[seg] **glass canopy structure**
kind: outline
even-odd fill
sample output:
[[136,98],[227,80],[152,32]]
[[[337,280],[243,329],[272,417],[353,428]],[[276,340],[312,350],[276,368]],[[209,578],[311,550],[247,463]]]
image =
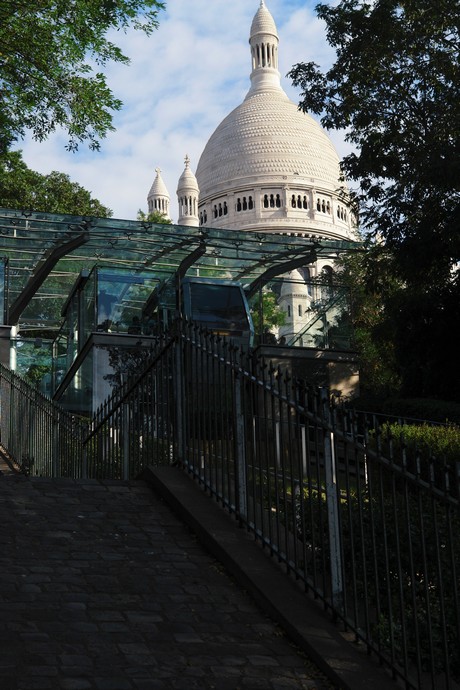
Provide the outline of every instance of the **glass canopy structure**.
[[[80,341],[100,329],[99,325],[76,313],[74,296],[81,286],[84,294],[90,294],[91,276],[99,276],[95,296],[98,311],[102,311],[103,295],[121,300],[109,320],[130,302],[129,309],[118,318],[116,329],[106,328],[105,332],[129,333],[128,321],[149,315],[158,305],[161,293],[161,305],[171,314],[180,308],[180,282],[192,277],[241,284],[252,311],[263,306],[262,293],[268,290],[274,294],[280,310],[286,294],[286,274],[322,259],[332,262],[343,252],[360,250],[360,244],[348,241],[332,241],[302,234],[257,233],[200,227],[189,227],[140,221],[61,215],[0,208],[0,303],[3,319],[1,338],[10,338],[17,356],[18,372],[25,373],[30,363],[51,358],[51,343],[55,341],[55,357],[69,361],[77,354],[68,345],[69,323],[82,318],[77,330]],[[308,322],[323,327],[327,322],[327,304],[343,305],[343,294],[338,295],[336,286],[333,300],[326,298],[327,289],[311,286],[304,290],[308,304],[302,324],[302,333],[289,331],[287,346],[330,347],[327,337],[318,344],[318,337],[308,339]],[[261,335],[263,330],[263,317],[254,318]]]

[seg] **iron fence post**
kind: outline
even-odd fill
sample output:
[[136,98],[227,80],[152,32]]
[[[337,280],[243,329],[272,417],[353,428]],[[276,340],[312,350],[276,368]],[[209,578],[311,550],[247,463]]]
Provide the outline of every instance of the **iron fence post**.
[[245,432],[245,422],[243,412],[242,394],[243,394],[241,377],[236,372],[235,379],[234,393],[235,437],[235,452],[236,476],[238,487],[237,497],[238,501],[238,505],[237,510],[239,517],[245,520],[247,519],[247,486],[246,465]]
[[184,384],[183,376],[184,372],[183,361],[183,354],[181,333],[178,326],[178,329],[175,346],[173,373],[174,380],[173,386],[175,401],[175,420],[176,450],[178,462],[183,466],[185,459],[184,426],[183,386]]
[[322,388],[321,393],[321,399],[323,404],[324,428],[324,456],[326,483],[326,495],[330,552],[332,599],[333,607],[339,610],[343,610],[343,579],[341,537],[339,515],[339,494],[337,484],[337,472],[334,439],[334,434],[331,424],[331,417],[327,389]]
[[130,451],[129,416],[129,403],[124,402],[122,405],[122,415],[123,445],[123,459],[122,474],[123,480],[129,480]]
[[82,445],[82,457],[81,474],[81,478],[83,479],[87,479],[87,455],[88,457],[87,442],[83,440]]
[[52,424],[52,476],[57,479],[60,475],[59,468],[59,420],[53,419]]

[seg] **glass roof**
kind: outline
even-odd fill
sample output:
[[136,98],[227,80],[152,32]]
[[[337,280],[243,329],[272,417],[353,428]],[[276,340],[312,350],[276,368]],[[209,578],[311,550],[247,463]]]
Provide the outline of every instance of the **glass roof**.
[[307,265],[318,258],[336,258],[340,252],[360,249],[359,242],[324,240],[315,236],[226,230],[207,227],[188,227],[119,219],[86,217],[0,209],[0,258],[7,259],[7,302],[8,306],[7,323],[19,323],[20,329],[37,328],[55,328],[60,322],[61,310],[71,289],[81,270],[98,266],[102,268],[122,268],[132,272],[147,273],[161,281],[171,280],[180,266],[189,274],[239,280],[245,285],[250,284],[269,269],[282,268],[287,261],[298,260]]

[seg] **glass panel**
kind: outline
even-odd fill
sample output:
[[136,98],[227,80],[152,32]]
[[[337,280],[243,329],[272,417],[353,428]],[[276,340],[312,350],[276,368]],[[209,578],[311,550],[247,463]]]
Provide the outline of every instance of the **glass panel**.
[[71,382],[59,400],[59,403],[67,410],[84,415],[92,413],[93,395],[93,364],[94,348],[91,349],[81,364]]
[[325,283],[321,280],[308,279],[304,281],[281,277],[269,282],[252,300],[250,304],[255,328],[256,344],[275,344],[292,347],[307,347],[325,349],[350,350],[353,346],[350,314],[351,304],[349,290],[343,286],[334,284],[329,280]]
[[80,335],[79,345],[80,349],[87,340],[90,334],[96,330],[97,318],[97,305],[96,301],[97,275],[96,271],[93,271],[90,275],[82,291],[80,306],[80,329],[79,327]]
[[191,283],[191,319],[201,323],[210,327],[221,327],[242,330],[248,328],[248,320],[244,303],[240,288],[236,286],[204,284],[200,283]]
[[154,290],[159,284],[158,280],[147,274],[133,274],[125,272],[110,272],[99,270],[98,275],[97,308],[97,330],[131,334],[152,334],[152,327],[151,320],[143,317],[144,306]]
[[41,337],[31,338],[24,338],[19,335],[16,339],[12,340],[12,344],[16,351],[16,373],[26,378],[30,383],[44,392],[49,393],[50,389],[52,366],[52,341],[43,339]]

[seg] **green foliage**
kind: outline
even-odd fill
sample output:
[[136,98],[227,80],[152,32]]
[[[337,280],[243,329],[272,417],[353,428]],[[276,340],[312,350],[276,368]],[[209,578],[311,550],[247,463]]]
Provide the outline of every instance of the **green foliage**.
[[422,457],[427,458],[434,457],[436,460],[440,458],[448,462],[460,462],[460,427],[453,424],[439,426],[435,426],[427,424],[418,425],[408,424],[402,426],[396,423],[392,424],[388,423],[381,426],[381,431],[384,437],[393,439],[396,451],[403,446],[412,451],[420,453]]
[[[368,317],[373,310],[378,311],[374,324],[357,331],[357,341],[373,363],[370,379],[381,388],[394,388],[400,380],[402,394],[406,396],[428,396],[459,400],[460,376],[457,359],[457,345],[451,331],[460,318],[460,277],[456,268],[460,258],[460,181],[459,130],[460,119],[459,82],[459,29],[457,5],[449,0],[381,0],[372,4],[359,0],[341,0],[335,6],[318,4],[318,16],[326,22],[328,42],[336,50],[336,61],[324,75],[314,63],[296,65],[289,75],[302,92],[301,108],[322,115],[322,124],[329,129],[343,129],[356,150],[342,161],[343,170],[349,180],[356,183],[355,199],[364,231],[376,237],[378,250],[370,256],[363,285],[367,292],[361,316]],[[371,285],[382,267],[387,286],[380,280]],[[383,367],[378,365],[378,356],[383,355]]]
[[44,375],[50,371],[51,367],[44,364],[32,364],[28,369],[25,375],[25,380],[29,382],[32,386],[38,387]]
[[458,129],[460,115],[458,94],[459,78],[458,50],[459,46],[458,7],[448,0],[384,0],[374,3],[365,3],[360,0],[342,0],[335,6],[321,4],[317,6],[318,16],[326,22],[328,43],[336,50],[336,62],[326,74],[322,74],[313,63],[296,65],[290,73],[294,83],[302,89],[301,107],[322,115],[322,124],[329,129],[346,129],[348,139],[358,149],[343,160],[343,168],[349,179],[359,183],[358,199],[363,226],[380,234],[390,246],[398,248],[398,262],[401,273],[417,279],[442,284],[459,257],[459,222],[458,213],[460,177]]
[[373,398],[385,398],[399,393],[401,385],[400,374],[396,354],[394,340],[395,336],[393,320],[385,309],[386,301],[400,288],[400,281],[395,279],[390,270],[390,256],[378,245],[368,244],[366,251],[341,256],[338,261],[341,281],[349,288],[352,296],[352,325],[354,346],[359,354],[360,370],[360,393],[365,396],[371,394]]
[[28,168],[23,160],[21,151],[11,151],[0,157],[0,207],[15,208],[54,213],[64,213],[75,215],[102,217],[111,217],[113,212],[96,199],[92,198],[91,193],[77,183],[71,181],[68,175],[54,171],[47,175],[43,175]]
[[286,318],[286,313],[279,307],[276,294],[270,290],[263,290],[254,300],[251,306],[251,314],[253,322],[255,334],[267,336],[273,327],[278,327],[284,325]]
[[121,101],[115,97],[107,85],[105,74],[92,68],[91,63],[100,71],[110,61],[128,63],[128,57],[107,37],[108,31],[127,30],[130,26],[150,34],[157,25],[157,14],[164,4],[155,0],[92,0],[88,2],[81,0],[39,0],[32,2],[25,0],[4,0],[0,6],[0,87],[2,94],[2,104],[0,112],[0,155],[10,148],[12,143],[22,137],[27,129],[31,130],[35,139],[41,141],[58,128],[63,127],[69,135],[68,150],[76,150],[81,142],[88,141],[91,148],[99,149],[100,141],[112,128],[112,112],[121,109]]
[[147,223],[166,224],[172,224],[172,221],[164,214],[158,211],[149,212],[147,214],[140,209],[139,208],[137,215],[137,220],[142,221]]

